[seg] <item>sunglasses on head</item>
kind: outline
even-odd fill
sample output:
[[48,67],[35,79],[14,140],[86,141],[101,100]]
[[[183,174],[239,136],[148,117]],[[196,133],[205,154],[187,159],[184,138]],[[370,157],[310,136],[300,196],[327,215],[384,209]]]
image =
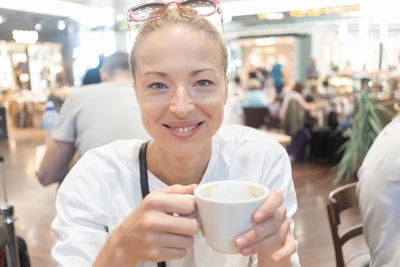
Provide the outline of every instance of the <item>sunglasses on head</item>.
[[158,1],[150,3],[147,3],[133,7],[128,10],[128,22],[145,22],[154,20],[158,19],[164,15],[168,8],[171,4],[175,4],[180,12],[183,16],[192,17],[205,17],[213,15],[215,12],[220,13],[218,6],[218,0],[185,0],[177,2],[162,2]]

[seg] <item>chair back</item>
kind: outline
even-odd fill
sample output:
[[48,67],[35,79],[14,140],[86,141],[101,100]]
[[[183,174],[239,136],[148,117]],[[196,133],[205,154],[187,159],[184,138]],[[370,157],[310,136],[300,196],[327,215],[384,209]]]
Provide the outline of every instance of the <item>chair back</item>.
[[269,111],[267,107],[244,107],[243,109],[244,113],[244,117],[245,125],[251,127],[258,128],[262,126],[267,124],[268,121]]
[[[346,266],[343,254],[343,245],[351,239],[363,234],[363,226],[361,222],[341,230],[339,235],[339,226],[341,226],[341,213],[346,210],[352,208],[358,211],[358,199],[356,193],[356,188],[357,182],[353,182],[339,187],[329,193],[329,201],[327,205],[327,210],[330,226],[335,251],[336,263],[336,267],[344,267]],[[367,246],[362,251],[357,252],[356,256],[364,258],[362,260],[350,259],[359,262],[360,266],[368,266],[369,259]]]

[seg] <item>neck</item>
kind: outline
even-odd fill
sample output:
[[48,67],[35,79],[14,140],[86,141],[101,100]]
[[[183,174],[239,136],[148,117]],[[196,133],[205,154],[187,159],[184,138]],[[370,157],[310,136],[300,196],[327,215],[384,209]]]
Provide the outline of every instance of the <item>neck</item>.
[[164,183],[168,185],[179,184],[184,185],[194,184],[199,184],[204,174],[211,156],[211,144],[193,155],[178,157],[169,153],[153,141],[149,145],[147,155],[148,170]]

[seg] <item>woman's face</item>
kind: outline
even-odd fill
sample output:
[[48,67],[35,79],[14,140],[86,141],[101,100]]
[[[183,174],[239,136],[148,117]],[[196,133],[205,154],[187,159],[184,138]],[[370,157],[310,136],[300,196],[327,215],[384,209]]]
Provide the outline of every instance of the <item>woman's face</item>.
[[144,37],[136,51],[135,90],[141,110],[143,124],[158,146],[179,157],[192,155],[211,144],[211,139],[221,125],[223,118],[223,108],[226,100],[227,86],[220,49],[212,38],[205,33],[187,26],[179,26],[175,25],[157,30]]

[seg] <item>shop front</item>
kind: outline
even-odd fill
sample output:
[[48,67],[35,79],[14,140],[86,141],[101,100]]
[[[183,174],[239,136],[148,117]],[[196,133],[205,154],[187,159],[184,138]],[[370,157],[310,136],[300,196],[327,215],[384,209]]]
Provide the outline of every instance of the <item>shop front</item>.
[[0,90],[9,90],[11,91],[24,89],[39,93],[65,85],[72,85],[72,48],[77,45],[77,41],[74,37],[78,29],[77,23],[67,18],[4,9],[0,9],[1,18],[0,29],[0,71],[1,78]]
[[13,124],[20,127],[41,127],[41,117],[47,97],[52,92],[61,87],[73,85],[72,66],[72,52],[77,43],[76,39],[78,28],[76,21],[66,18],[4,9],[0,9],[0,100],[0,104],[6,107]]

